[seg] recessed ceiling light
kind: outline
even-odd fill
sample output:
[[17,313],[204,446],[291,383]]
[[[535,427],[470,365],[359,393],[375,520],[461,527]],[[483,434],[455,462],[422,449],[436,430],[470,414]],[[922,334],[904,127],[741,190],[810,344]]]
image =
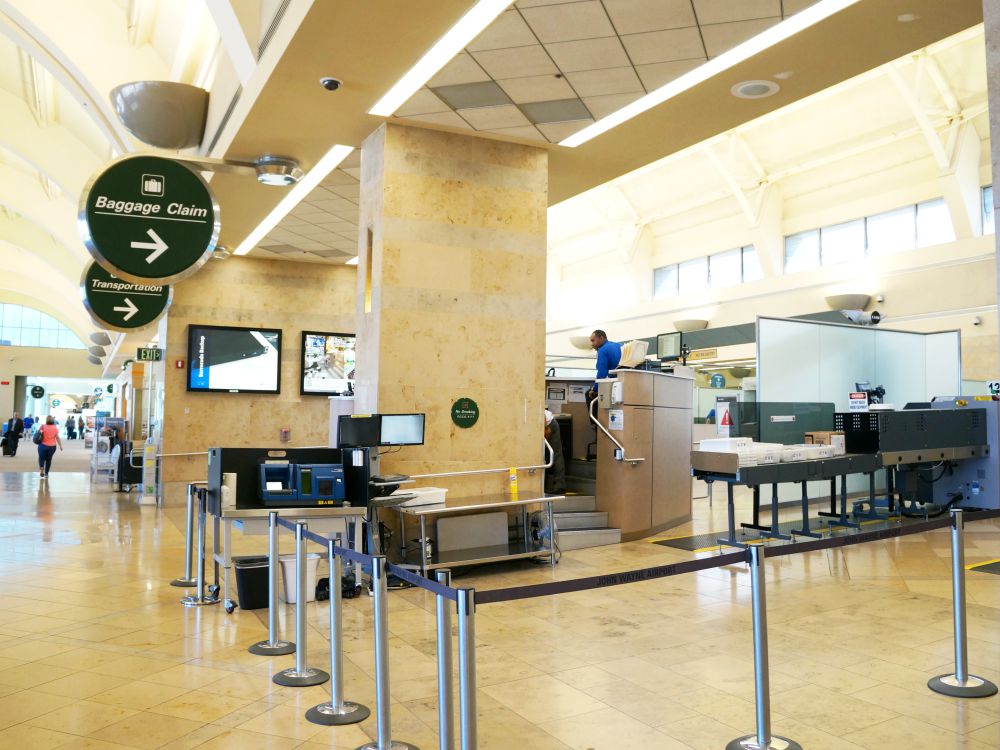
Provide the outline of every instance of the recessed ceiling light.
[[511,0],[479,0],[455,25],[451,27],[389,91],[369,110],[369,114],[387,117],[391,115],[484,30],[511,4]]
[[795,14],[668,83],[559,142],[559,146],[576,147],[686,91],[718,74],[735,66],[802,31],[855,4],[861,0],[821,0],[813,5]]
[[913,13],[904,13],[897,16],[897,21],[901,23],[910,23],[919,19],[921,17],[917,14]]
[[772,96],[780,91],[780,86],[773,81],[761,80],[742,81],[731,88],[732,95],[738,98],[749,99],[759,99]]
[[260,157],[255,161],[256,175],[259,183],[271,186],[287,186],[295,184],[301,180],[304,173],[295,160],[284,157],[266,155]]

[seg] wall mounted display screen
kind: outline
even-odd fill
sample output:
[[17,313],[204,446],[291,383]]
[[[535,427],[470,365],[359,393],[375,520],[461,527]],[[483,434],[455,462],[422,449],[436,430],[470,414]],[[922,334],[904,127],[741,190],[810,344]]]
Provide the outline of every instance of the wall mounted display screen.
[[420,413],[412,414],[381,414],[381,423],[379,445],[386,446],[423,445],[424,439],[425,415]]
[[281,331],[276,329],[226,327],[190,325],[188,331],[188,376],[187,387],[188,391],[271,393],[280,393]]
[[302,351],[300,393],[318,395],[344,395],[353,391],[355,372],[355,336],[350,334],[303,331],[302,336]]

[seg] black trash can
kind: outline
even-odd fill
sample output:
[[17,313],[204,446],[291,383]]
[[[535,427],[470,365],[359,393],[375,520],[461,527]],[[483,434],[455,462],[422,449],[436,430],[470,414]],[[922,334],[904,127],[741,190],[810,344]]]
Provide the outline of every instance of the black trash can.
[[237,588],[238,604],[241,609],[248,610],[259,609],[268,607],[269,581],[268,556],[241,556],[233,558]]

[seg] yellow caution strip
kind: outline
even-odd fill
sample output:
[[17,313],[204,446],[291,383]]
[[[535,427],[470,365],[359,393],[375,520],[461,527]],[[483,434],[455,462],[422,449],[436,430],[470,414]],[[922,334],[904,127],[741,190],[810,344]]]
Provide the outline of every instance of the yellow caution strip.
[[989,565],[1000,562],[1000,558],[997,558],[970,564],[965,565],[966,570],[974,570],[977,568]]

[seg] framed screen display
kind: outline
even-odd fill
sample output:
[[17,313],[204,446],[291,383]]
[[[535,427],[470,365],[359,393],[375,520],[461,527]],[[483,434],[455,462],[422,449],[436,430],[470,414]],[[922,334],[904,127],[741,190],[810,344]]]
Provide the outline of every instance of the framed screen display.
[[188,368],[187,391],[246,393],[280,393],[281,340],[282,332],[276,329],[191,325],[188,329]]
[[304,395],[345,395],[353,391],[355,375],[355,338],[354,334],[304,331],[302,335],[302,348],[300,393]]

